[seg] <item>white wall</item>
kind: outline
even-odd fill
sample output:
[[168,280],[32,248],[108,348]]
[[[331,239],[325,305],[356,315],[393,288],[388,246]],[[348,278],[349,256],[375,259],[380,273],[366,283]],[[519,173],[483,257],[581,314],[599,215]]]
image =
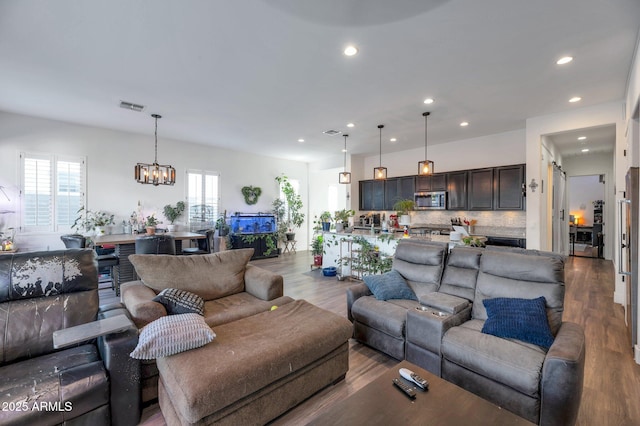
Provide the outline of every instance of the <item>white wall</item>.
[[[278,186],[274,178],[281,173],[300,181],[300,188],[305,207],[308,208],[308,167],[307,163],[279,159],[259,154],[250,154],[174,140],[163,139],[161,123],[159,127],[158,154],[159,163],[173,165],[177,171],[177,184],[172,187],[157,187],[136,183],[133,176],[134,165],[138,162],[153,162],[153,129],[151,121],[148,135],[133,134],[8,113],[0,111],[0,185],[5,186],[15,202],[12,208],[18,209],[19,164],[18,153],[24,151],[87,156],[87,207],[92,210],[103,210],[116,214],[116,224],[128,217],[140,201],[146,210],[159,212],[156,216],[163,217],[161,210],[164,205],[182,200],[186,198],[185,169],[202,169],[219,172],[221,181],[220,196],[221,210],[227,209],[228,214],[238,211],[245,212],[271,211],[271,203],[278,195]],[[57,234],[26,235],[17,237],[18,244],[36,249],[63,248]],[[250,206],[245,203],[240,188],[250,185],[262,187],[262,194],[257,204]],[[307,247],[307,226],[303,226],[296,237],[299,247]],[[2,215],[8,226],[18,224],[16,215]]]

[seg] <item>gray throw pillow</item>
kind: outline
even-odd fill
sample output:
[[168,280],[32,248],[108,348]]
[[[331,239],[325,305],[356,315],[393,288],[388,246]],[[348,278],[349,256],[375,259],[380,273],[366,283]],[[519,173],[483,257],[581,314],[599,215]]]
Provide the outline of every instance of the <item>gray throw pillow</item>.
[[148,324],[141,330],[137,347],[129,354],[132,358],[148,360],[172,355],[203,346],[212,341],[216,336],[214,332],[205,322],[203,316],[193,313],[187,313],[162,317]]
[[185,290],[181,290],[173,288],[168,288],[161,291],[153,300],[163,305],[166,309],[169,315],[189,313],[195,313],[200,315],[204,315],[204,301],[200,296]]
[[363,279],[365,283],[376,299],[381,300],[397,299],[418,300],[415,294],[400,273],[395,270],[392,270],[388,272],[380,275],[372,275],[364,276]]

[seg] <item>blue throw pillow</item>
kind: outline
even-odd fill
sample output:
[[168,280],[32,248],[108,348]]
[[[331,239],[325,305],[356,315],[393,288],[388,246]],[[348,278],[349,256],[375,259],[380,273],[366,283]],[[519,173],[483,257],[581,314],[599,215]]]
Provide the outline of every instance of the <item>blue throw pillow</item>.
[[535,299],[505,298],[484,299],[483,303],[486,309],[488,317],[482,329],[483,333],[503,338],[512,338],[537,345],[547,349],[552,345],[554,338],[550,329],[546,312],[546,300],[543,296]]
[[417,297],[400,273],[392,269],[391,271],[380,275],[372,275],[364,276],[363,279],[365,283],[376,299],[381,300],[398,299],[417,300]]

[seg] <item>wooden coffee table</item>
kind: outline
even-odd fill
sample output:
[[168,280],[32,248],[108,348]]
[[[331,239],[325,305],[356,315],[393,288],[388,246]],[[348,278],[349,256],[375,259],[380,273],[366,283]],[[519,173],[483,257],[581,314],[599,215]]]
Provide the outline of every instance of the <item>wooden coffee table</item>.
[[[406,361],[403,361],[381,376],[341,402],[337,403],[324,413],[308,424],[313,425],[345,425],[349,424],[386,425],[398,424],[407,425],[511,425],[531,425],[534,424],[481,398]],[[425,392],[416,389],[417,396],[412,401],[392,383],[392,379],[399,376],[399,368],[407,368],[415,372],[429,382],[429,390]],[[409,384],[408,380],[400,379]]]

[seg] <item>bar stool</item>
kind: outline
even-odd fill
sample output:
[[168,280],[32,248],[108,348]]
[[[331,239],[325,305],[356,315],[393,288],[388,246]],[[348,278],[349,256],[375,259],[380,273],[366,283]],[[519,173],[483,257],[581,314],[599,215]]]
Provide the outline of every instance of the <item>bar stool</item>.
[[196,240],[198,247],[188,247],[182,249],[182,254],[187,255],[204,254],[208,254],[212,252],[213,243],[213,239],[215,230],[205,230],[196,232],[200,233],[204,233],[206,236],[206,238]]
[[[99,254],[98,255],[96,250],[96,258],[98,265],[98,270],[103,269],[109,269],[109,281],[111,281],[111,289],[116,291],[116,295],[119,295],[119,290],[116,286],[116,282],[113,268],[119,264],[119,258],[115,253]],[[60,237],[66,248],[86,248],[87,244],[87,238],[80,234],[65,234]],[[99,289],[104,289],[108,287],[99,287]]]

